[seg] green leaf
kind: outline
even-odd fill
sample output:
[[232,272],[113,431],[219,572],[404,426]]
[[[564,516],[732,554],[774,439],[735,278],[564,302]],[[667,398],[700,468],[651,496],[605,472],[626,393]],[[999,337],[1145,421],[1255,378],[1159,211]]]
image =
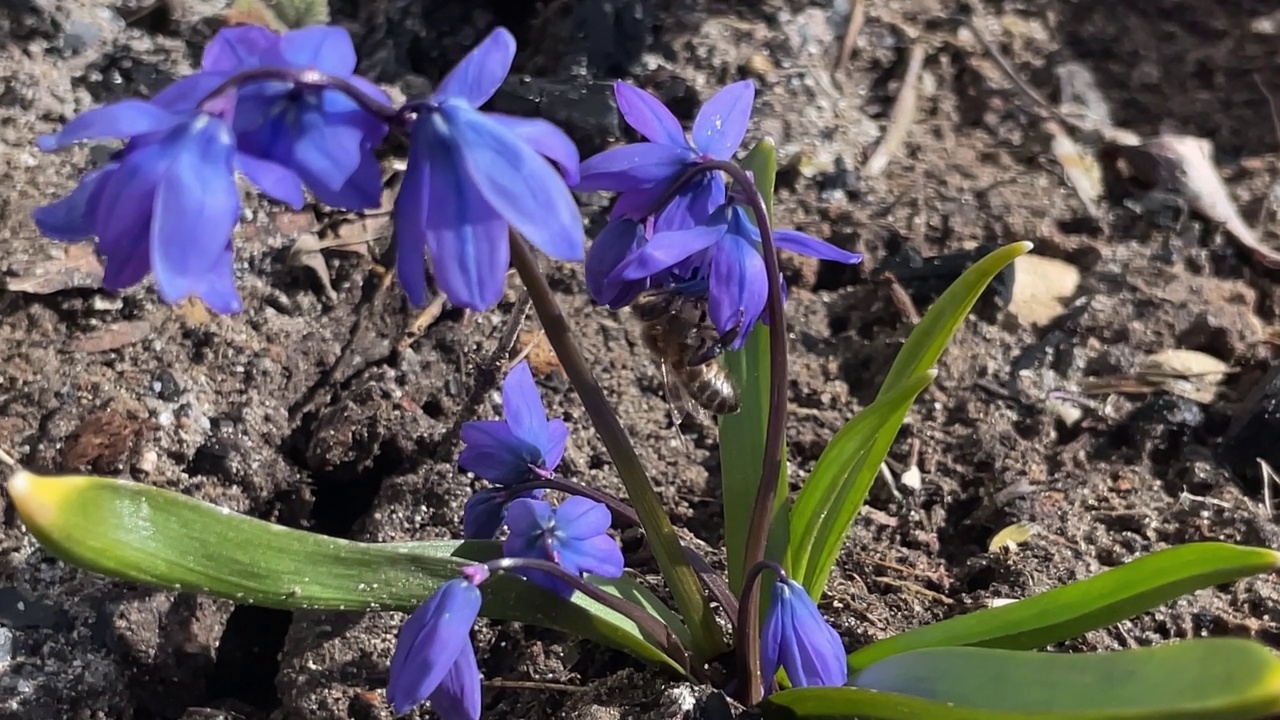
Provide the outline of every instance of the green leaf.
[[[719,441],[727,566],[730,589],[740,592],[744,573],[743,562],[749,525],[761,473],[769,407],[770,368],[769,349],[769,327],[757,322],[743,348],[725,353],[722,360],[740,393],[741,409],[737,414],[719,417]],[[751,172],[768,210],[772,216],[774,179],[776,174],[776,152],[772,140],[766,138],[760,141],[744,158],[742,166]],[[787,475],[785,462],[780,473],[775,518],[786,519],[786,512],[777,512],[786,502]],[[786,540],[785,525],[776,521],[772,526],[769,547],[777,554]],[[767,553],[769,559],[779,559]]]
[[794,689],[781,692],[766,700],[763,709],[768,720],[1032,720],[1246,720],[1280,714],[1280,658],[1262,644],[1233,637],[1185,641],[1156,647],[1095,654],[1061,654],[976,648],[934,648],[897,655],[872,665],[850,681],[860,687]]
[[850,671],[863,668],[894,655],[923,648],[950,646],[977,646],[1015,650],[1038,649],[1126,619],[1196,590],[1280,569],[1280,553],[1271,550],[1210,542],[1187,544],[1155,552],[1092,577],[1003,606],[985,609],[925,626],[873,643],[849,655]]
[[791,509],[790,538],[786,568],[793,579],[803,584],[815,599],[819,597],[832,563],[842,547],[845,535],[862,503],[862,498],[854,495],[857,487],[849,478],[858,474],[859,468],[869,465],[874,473],[885,455],[873,458],[870,452],[876,439],[896,418],[895,431],[915,397],[935,378],[936,371],[929,370],[896,387],[893,392],[882,395],[843,426],[827,445]]
[[[198,592],[249,604],[286,609],[412,611],[469,561],[485,561],[501,555],[497,542],[436,541],[380,544],[356,542],[287,528],[238,514],[181,494],[129,481],[85,476],[43,476],[21,471],[8,481],[9,494],[24,524],[48,551],[71,564],[110,577],[175,590]],[[662,638],[646,638],[634,622],[578,592],[569,601],[509,574],[498,574],[483,584],[485,616],[554,628],[624,650],[643,659],[681,669],[658,648]],[[690,631],[646,589],[626,577],[617,580],[593,579],[594,584],[650,610],[688,645]]]
[[[882,422],[879,431],[859,455],[846,448],[834,452],[830,449],[845,430],[840,431],[819,459],[814,470],[797,499],[792,519],[792,545],[789,549],[788,569],[816,600],[820,597],[848,530],[861,507],[914,399],[910,399]],[[877,396],[877,402],[890,396],[934,366],[956,331],[992,279],[1008,264],[1031,249],[1032,243],[1020,242],[995,250],[966,270],[959,279],[940,296],[910,335],[899,352]],[[833,504],[831,519],[816,535],[805,534],[819,528],[795,529],[796,515],[802,502],[807,506],[803,514],[814,514],[816,505]]]

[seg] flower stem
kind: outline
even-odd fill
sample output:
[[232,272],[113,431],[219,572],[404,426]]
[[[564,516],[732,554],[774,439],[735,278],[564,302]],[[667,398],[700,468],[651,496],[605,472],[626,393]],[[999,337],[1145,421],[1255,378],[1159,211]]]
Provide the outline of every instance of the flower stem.
[[[549,489],[580,496],[599,502],[610,509],[614,526],[628,526],[643,527],[634,508],[621,499],[609,493],[569,480],[558,478],[548,478],[517,484],[507,489],[508,497],[514,497],[527,490]],[[732,624],[736,623],[739,607],[738,598],[731,590],[720,572],[711,566],[705,557],[692,548],[681,544],[682,548],[698,577],[716,602],[720,603]]]
[[408,119],[405,109],[395,107],[369,94],[348,79],[335,76],[313,69],[301,69],[282,67],[260,67],[242,71],[233,75],[208,94],[199,104],[201,106],[226,93],[244,86],[260,82],[285,82],[322,89],[331,89],[342,92],[368,112],[395,128],[404,129]]
[[612,459],[654,552],[655,557],[679,610],[692,632],[695,658],[701,662],[719,654],[727,647],[707,598],[703,593],[697,576],[626,432],[576,344],[573,333],[531,251],[523,240],[513,235],[511,242],[512,262],[528,292],[550,343]]
[[[769,344],[770,380],[769,409],[760,479],[748,529],[742,567],[754,567],[763,561],[782,468],[787,409],[788,361],[786,344],[787,334],[784,301],[781,290],[781,275],[768,211],[763,197],[749,174],[734,162],[716,160],[702,163],[699,167],[705,170],[718,170],[726,173],[745,194],[760,232],[764,261],[769,282],[767,294],[767,310],[770,327]],[[759,590],[750,584],[745,584],[740,599],[739,620],[735,641],[739,669],[742,674],[743,702],[752,707],[762,699],[759,662]]]
[[685,669],[686,673],[692,674],[693,670],[688,652],[675,634],[656,617],[639,606],[606,592],[574,573],[569,572],[556,563],[535,559],[533,558],[502,558],[484,563],[486,567],[497,571],[536,570],[550,574],[572,586],[576,590],[628,618],[663,649],[665,653]]
[[[759,593],[757,582],[760,576],[766,571],[773,571],[781,581],[787,581],[787,575],[783,567],[778,563],[767,560],[762,560],[750,567],[744,579],[742,591],[744,596],[749,594],[758,597]],[[741,639],[745,634],[745,628],[756,628],[754,632],[758,639],[759,629],[759,621],[758,612],[751,614],[747,603],[743,603],[740,607],[737,620],[737,627],[742,629],[737,637]],[[755,681],[760,683],[761,693],[767,687],[767,683],[773,682],[773,678],[766,679],[761,677],[761,669],[758,664],[760,655],[758,651],[753,654],[757,661],[750,670]],[[741,647],[743,643],[739,641],[737,647]]]

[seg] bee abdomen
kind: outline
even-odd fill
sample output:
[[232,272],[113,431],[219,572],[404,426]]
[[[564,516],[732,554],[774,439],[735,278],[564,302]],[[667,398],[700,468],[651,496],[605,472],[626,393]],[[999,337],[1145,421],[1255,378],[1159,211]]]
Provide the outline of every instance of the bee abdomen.
[[703,409],[716,415],[728,415],[740,411],[740,402],[737,389],[728,375],[717,364],[683,369],[681,379],[689,391],[689,396]]

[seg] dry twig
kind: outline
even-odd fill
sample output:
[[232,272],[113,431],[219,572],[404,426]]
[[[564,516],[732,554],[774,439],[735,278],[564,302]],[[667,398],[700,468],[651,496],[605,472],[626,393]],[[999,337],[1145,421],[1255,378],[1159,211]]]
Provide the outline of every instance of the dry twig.
[[891,112],[889,124],[883,137],[871,156],[863,166],[862,173],[863,178],[877,177],[885,170],[893,156],[900,149],[915,118],[918,101],[918,86],[926,54],[926,46],[924,40],[916,39],[911,48],[907,68],[897,97]]

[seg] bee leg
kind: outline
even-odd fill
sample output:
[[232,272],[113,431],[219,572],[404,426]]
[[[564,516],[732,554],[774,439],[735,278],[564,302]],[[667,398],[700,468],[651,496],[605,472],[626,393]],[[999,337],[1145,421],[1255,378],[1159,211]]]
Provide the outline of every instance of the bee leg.
[[739,318],[737,323],[726,332],[716,337],[712,338],[692,356],[690,366],[695,367],[708,363],[716,358],[735,342],[741,334],[745,311],[739,310]]

